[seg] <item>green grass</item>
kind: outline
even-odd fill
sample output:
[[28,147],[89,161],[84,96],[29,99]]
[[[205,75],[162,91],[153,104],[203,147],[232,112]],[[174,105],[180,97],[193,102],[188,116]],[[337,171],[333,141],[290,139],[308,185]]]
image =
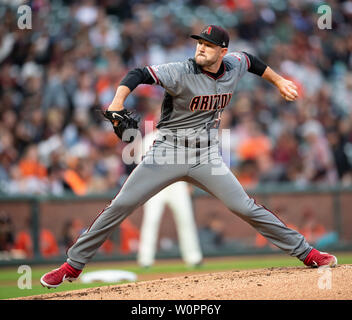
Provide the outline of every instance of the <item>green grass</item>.
[[[272,256],[264,256],[242,257],[207,259],[201,267],[194,269],[185,266],[181,260],[173,261],[157,261],[153,267],[148,269],[140,268],[135,262],[125,263],[113,262],[115,263],[92,263],[87,266],[85,270],[87,272],[108,269],[114,269],[130,271],[140,275],[157,275],[162,274],[165,278],[165,274],[186,273],[209,272],[245,269],[254,269],[276,267],[302,266],[302,263],[297,259],[287,256],[276,255]],[[39,280],[42,275],[57,266],[34,266],[31,268],[32,274],[32,289],[19,289],[17,283],[22,274],[17,273],[18,267],[0,269],[0,299],[4,299],[29,296],[41,294],[81,289],[109,285],[114,285],[117,283],[95,283],[85,284],[78,282],[68,283],[66,282],[56,289],[49,290],[41,286]],[[352,253],[342,253],[337,255],[339,264],[352,264]]]

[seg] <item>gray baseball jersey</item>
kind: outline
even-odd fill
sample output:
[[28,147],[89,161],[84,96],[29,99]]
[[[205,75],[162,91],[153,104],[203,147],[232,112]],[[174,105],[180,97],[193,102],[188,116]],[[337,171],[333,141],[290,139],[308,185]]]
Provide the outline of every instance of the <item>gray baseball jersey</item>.
[[183,62],[170,63],[159,65],[148,66],[147,68],[156,83],[162,86],[165,90],[165,95],[162,107],[161,118],[156,128],[179,129],[184,129],[191,128],[196,130],[206,125],[210,127],[215,127],[218,123],[219,116],[223,110],[229,103],[239,80],[249,68],[250,64],[248,57],[243,53],[235,52],[226,55],[223,60],[224,68],[224,72],[217,78],[201,69],[196,63],[193,58]]
[[[147,200],[172,183],[183,180],[192,183],[208,192],[223,202],[228,209],[255,228],[258,232],[267,238],[275,245],[290,255],[298,258],[303,261],[312,248],[300,233],[287,227],[276,215],[250,198],[231,171],[225,164],[219,153],[217,139],[208,133],[218,130],[210,130],[219,125],[219,116],[224,108],[229,104],[237,83],[249,67],[249,61],[244,53],[230,53],[223,58],[223,73],[216,78],[211,74],[205,72],[191,59],[184,62],[166,64],[147,67],[156,84],[162,85],[165,89],[165,97],[163,102],[161,118],[157,126],[159,130],[158,136],[154,144],[128,178],[119,192],[107,207],[103,209],[86,232],[80,236],[76,242],[68,251],[68,263],[78,269],[82,269],[86,263],[90,261],[100,247],[115,228],[138,207],[144,204]],[[179,144],[180,131],[187,132],[188,128],[195,131],[195,135],[182,134],[194,141],[187,144]],[[202,138],[208,139],[208,146],[196,141],[201,142]],[[172,137],[171,141],[165,139],[167,131]],[[187,159],[192,161],[177,161]]]

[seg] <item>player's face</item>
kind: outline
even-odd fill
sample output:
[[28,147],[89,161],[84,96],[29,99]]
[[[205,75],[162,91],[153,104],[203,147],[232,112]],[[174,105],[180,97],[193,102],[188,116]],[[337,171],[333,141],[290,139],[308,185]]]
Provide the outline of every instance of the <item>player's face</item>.
[[223,57],[226,54],[227,50],[226,48],[223,48],[205,40],[201,39],[199,39],[197,44],[195,56],[195,60],[197,64],[203,67],[209,67],[213,65],[218,63]]

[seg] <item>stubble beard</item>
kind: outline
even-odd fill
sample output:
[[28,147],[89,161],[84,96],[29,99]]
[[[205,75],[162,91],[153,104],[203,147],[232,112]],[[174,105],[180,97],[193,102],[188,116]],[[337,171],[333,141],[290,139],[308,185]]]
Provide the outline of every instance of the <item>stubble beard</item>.
[[217,58],[215,56],[213,60],[208,60],[205,56],[201,56],[201,60],[200,58],[199,60],[197,55],[195,58],[196,63],[200,66],[203,67],[210,67],[217,62]]

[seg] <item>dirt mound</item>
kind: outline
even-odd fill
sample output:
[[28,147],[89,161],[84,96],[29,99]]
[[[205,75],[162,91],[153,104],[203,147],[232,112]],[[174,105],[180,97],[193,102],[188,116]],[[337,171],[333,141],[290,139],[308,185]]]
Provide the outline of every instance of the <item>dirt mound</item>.
[[240,270],[192,275],[185,275],[176,277],[110,286],[65,292],[53,293],[22,298],[20,299],[69,300],[116,300],[162,300],[166,299],[185,300],[201,299],[222,300],[255,300],[259,299],[268,300],[279,299],[286,300],[317,299],[321,300],[326,299],[352,299],[352,265],[341,265],[333,269],[327,268],[314,269],[303,267],[273,268],[250,270]]

